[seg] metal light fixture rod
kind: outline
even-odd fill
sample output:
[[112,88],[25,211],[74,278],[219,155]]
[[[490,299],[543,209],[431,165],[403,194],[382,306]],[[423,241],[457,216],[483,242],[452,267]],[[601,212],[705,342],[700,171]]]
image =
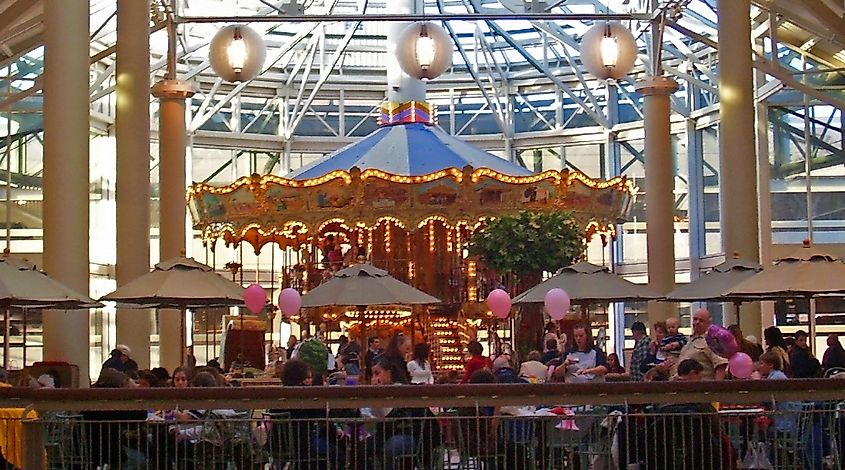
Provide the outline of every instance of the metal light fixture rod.
[[606,14],[602,13],[527,13],[523,14],[511,13],[464,13],[414,14],[376,14],[369,13],[363,14],[305,15],[295,16],[194,16],[174,16],[175,24],[192,23],[223,23],[242,22],[246,23],[261,22],[269,23],[304,22],[338,22],[347,21],[380,22],[449,21],[523,20],[544,21],[584,21],[591,20],[624,21],[628,20],[649,21],[653,19],[653,14],[649,13]]

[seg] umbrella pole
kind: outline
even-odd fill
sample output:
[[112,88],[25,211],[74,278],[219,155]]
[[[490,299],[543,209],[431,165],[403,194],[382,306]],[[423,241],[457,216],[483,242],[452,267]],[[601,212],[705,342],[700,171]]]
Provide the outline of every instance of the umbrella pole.
[[9,345],[10,329],[10,318],[9,320],[10,310],[8,306],[5,308],[4,319],[4,342],[3,351],[4,355],[3,360],[3,366],[8,372],[9,364],[9,359],[10,349]]
[[809,315],[809,345],[811,354],[815,355],[816,333],[816,320],[815,316],[816,310],[816,306],[815,301],[812,296],[808,296],[807,299],[808,303]]
[[22,345],[22,369],[26,367],[27,351],[27,313],[24,307],[22,310]]
[[185,365],[186,339],[186,322],[185,318],[186,312],[186,306],[180,306],[180,346],[181,350],[180,355],[180,365]]
[[240,366],[240,372],[243,377],[245,365],[245,345],[244,316],[243,311],[239,312],[240,320],[240,325],[241,329],[240,340],[240,358],[239,362]]
[[361,323],[360,336],[360,340],[361,346],[359,356],[359,367],[360,369],[359,380],[361,384],[360,375],[363,375],[366,379],[366,358],[368,349],[365,312],[367,306],[357,306]]
[[[736,321],[737,326],[741,329],[741,322],[740,309],[741,301],[734,301],[733,304],[735,309]],[[756,332],[755,335],[756,337]]]

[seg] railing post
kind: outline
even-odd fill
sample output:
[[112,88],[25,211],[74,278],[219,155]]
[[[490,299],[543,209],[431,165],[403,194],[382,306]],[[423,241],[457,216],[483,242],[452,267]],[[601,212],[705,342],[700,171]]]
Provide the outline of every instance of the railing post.
[[22,437],[21,441],[22,449],[22,458],[23,468],[28,469],[41,469],[46,468],[45,441],[44,422],[38,418],[30,419],[22,417]]

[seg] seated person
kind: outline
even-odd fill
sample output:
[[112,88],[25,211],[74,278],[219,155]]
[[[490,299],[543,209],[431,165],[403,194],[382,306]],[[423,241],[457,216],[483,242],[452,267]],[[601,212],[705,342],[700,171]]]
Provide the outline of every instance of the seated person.
[[[509,419],[503,422],[498,407],[474,407],[458,409],[460,438],[464,443],[465,451],[469,456],[480,457],[484,460],[495,459],[487,464],[496,468],[502,463],[504,468],[509,468],[516,462],[524,463],[527,456],[527,448],[520,443],[516,443],[513,438],[524,435],[524,429],[520,429],[520,425],[524,421]],[[493,384],[498,383],[496,376],[489,371],[484,369],[474,372],[470,379],[469,384]],[[500,422],[503,427],[500,433]]]
[[[440,428],[435,420],[422,418],[434,417],[429,408],[410,408],[406,409],[398,408],[363,408],[361,412],[362,416],[375,418],[379,420],[376,426],[376,430],[371,448],[375,454],[376,460],[380,460],[384,469],[400,468],[404,457],[416,455],[418,443],[422,442],[430,445],[432,450],[440,444]],[[407,371],[388,358],[381,357],[373,364],[371,385],[408,385]],[[425,461],[432,457],[430,451],[421,457]],[[425,468],[430,468],[433,463],[429,461]]]
[[499,355],[493,362],[493,371],[498,383],[526,383],[525,380],[521,379],[514,370],[510,362],[510,357],[506,355]]
[[[139,439],[142,423],[148,418],[145,410],[130,411],[100,410],[82,411],[88,445],[87,451],[93,465],[108,465],[115,468],[121,468],[125,466],[133,466],[143,462],[147,459],[137,450],[143,448]],[[101,372],[97,381],[91,388],[130,388],[130,379],[126,374],[111,368],[105,368]],[[129,437],[130,432],[133,437]]]
[[701,381],[702,379],[703,366],[694,359],[687,359],[682,361],[678,366],[678,374],[674,381],[682,382]]
[[618,356],[615,352],[607,355],[607,363],[608,373],[604,376],[608,380],[615,380],[619,381],[626,380],[630,379],[630,376],[625,369],[625,368],[620,365]]
[[551,338],[546,340],[545,345],[545,351],[541,357],[540,362],[548,365],[551,360],[561,357],[560,351],[558,349],[558,343],[557,339]]
[[[801,411],[801,403],[793,401],[779,401],[775,407],[770,402],[763,405],[768,409],[776,411],[772,425],[767,431],[771,433],[784,434],[791,435],[797,432],[798,428],[799,411]],[[785,380],[787,378],[782,369],[782,360],[779,354],[773,351],[763,353],[760,357],[760,361],[757,369],[762,379],[775,380]]]
[[[292,427],[295,455],[295,459],[314,462],[325,461],[321,468],[325,468],[330,461],[333,468],[342,468],[342,454],[337,431],[333,424],[327,419],[327,412],[323,409],[271,409],[270,414],[288,413],[293,422]],[[314,378],[311,367],[305,362],[299,359],[291,359],[286,362],[282,374],[282,386],[312,386]],[[275,442],[272,437],[268,437],[271,448],[271,455],[281,455],[283,450],[273,446],[284,446],[283,442]]]
[[527,361],[521,364],[519,376],[531,383],[540,383],[545,382],[548,374],[548,367],[541,360],[542,357],[539,351],[533,350],[528,354]]

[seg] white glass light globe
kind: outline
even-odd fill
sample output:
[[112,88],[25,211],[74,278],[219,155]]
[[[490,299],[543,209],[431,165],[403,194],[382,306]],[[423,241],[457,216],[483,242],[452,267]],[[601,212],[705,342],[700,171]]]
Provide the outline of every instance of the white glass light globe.
[[600,79],[620,79],[632,70],[637,57],[638,50],[635,39],[630,31],[619,22],[610,22],[600,21],[588,30],[581,39],[580,50],[582,65],[593,75]]
[[266,56],[266,48],[263,38],[251,28],[245,25],[230,25],[219,30],[211,40],[209,48],[209,59],[211,67],[218,76],[229,82],[239,82],[251,80],[257,76],[262,70]]
[[395,53],[400,66],[405,73],[418,79],[425,80],[436,78],[446,71],[452,64],[452,46],[451,39],[447,32],[441,27],[432,23],[418,22],[410,25],[401,32],[397,39]]

